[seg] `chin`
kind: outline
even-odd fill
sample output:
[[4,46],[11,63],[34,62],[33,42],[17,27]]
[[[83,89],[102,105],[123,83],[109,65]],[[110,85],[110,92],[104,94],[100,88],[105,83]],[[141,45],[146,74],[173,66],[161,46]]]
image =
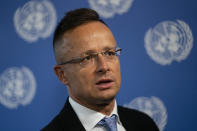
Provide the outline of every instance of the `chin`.
[[107,95],[109,96],[104,96],[100,97],[100,101],[105,104],[109,104],[110,103],[115,99],[115,95]]
[[117,90],[105,90],[107,91],[97,93],[94,98],[94,100],[100,103],[104,103],[107,104],[113,101],[114,100],[117,93]]

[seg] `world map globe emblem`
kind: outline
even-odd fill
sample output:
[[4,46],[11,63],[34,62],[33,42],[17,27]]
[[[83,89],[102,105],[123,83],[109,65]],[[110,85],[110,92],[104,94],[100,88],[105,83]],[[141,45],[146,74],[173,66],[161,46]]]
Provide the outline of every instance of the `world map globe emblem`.
[[155,27],[148,30],[145,36],[145,48],[147,52],[148,55],[157,63],[163,65],[168,65],[175,61],[179,62],[187,58],[193,46],[193,36],[191,30],[187,24],[183,21],[179,20],[176,21],[178,22],[169,21],[165,21],[158,24]]
[[16,68],[18,67],[13,67],[6,69],[0,76],[0,103],[7,107],[8,108],[12,109],[16,108],[20,105],[22,105],[24,106],[30,103],[32,100],[35,94],[36,90],[36,81],[32,72],[26,67]]
[[167,111],[163,103],[159,98],[152,96],[152,97],[148,98],[150,97],[138,97],[132,100],[129,104],[125,104],[124,106],[128,108],[135,109],[136,109],[140,111],[144,112],[150,116],[155,122],[159,128],[161,130],[159,131],[163,131],[165,127],[165,126],[167,123]]
[[37,1],[39,0],[34,0],[27,2],[22,8],[18,8],[15,13],[14,16],[14,23],[16,31],[20,37],[24,39],[26,41],[31,43],[36,41],[40,38],[47,38],[53,31],[55,27],[56,23],[56,13],[55,9],[51,3],[47,0]]
[[120,15],[128,11],[131,6],[133,2],[133,0],[88,0],[89,3],[92,9],[96,10],[102,17],[107,18],[113,17],[116,14],[120,14]]

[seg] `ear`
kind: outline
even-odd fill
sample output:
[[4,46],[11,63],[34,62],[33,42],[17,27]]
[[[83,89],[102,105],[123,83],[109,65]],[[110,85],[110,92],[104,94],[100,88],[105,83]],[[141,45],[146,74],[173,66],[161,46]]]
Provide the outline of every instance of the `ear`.
[[62,66],[58,65],[55,65],[54,68],[54,70],[57,76],[61,82],[65,85],[69,84],[68,83],[68,80],[66,76],[65,71],[64,71]]

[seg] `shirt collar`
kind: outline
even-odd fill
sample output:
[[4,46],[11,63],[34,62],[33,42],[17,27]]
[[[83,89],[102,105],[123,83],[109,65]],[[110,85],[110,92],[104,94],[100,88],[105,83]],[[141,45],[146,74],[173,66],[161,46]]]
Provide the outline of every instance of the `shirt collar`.
[[[105,115],[101,113],[97,112],[86,107],[79,104],[70,97],[69,96],[69,101],[71,105],[78,117],[82,124],[86,130],[90,130],[94,128],[99,121],[105,117]],[[120,125],[119,115],[118,117],[117,108],[117,104],[115,100],[115,105],[113,110],[111,114],[110,115],[110,116],[114,114],[117,116],[117,121]]]

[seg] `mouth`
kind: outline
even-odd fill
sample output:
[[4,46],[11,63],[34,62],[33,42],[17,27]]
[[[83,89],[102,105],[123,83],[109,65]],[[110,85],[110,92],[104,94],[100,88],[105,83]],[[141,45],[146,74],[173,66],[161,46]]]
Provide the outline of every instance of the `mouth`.
[[106,89],[110,88],[113,84],[113,80],[111,79],[103,79],[99,80],[96,84],[96,86],[100,89]]

